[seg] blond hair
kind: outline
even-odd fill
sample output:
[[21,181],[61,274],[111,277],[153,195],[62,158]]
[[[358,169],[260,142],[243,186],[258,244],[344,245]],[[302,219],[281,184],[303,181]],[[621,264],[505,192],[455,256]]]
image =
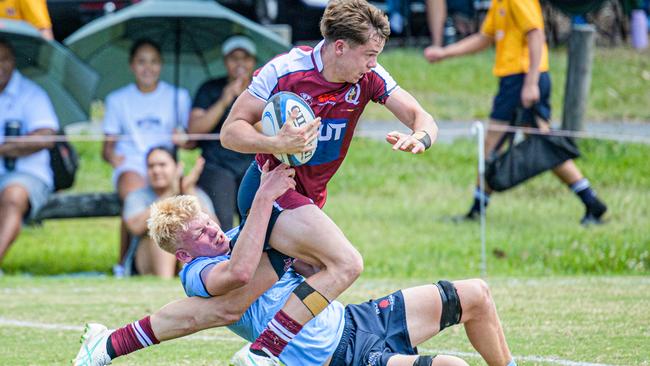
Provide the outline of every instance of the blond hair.
[[364,0],[332,0],[328,4],[321,19],[320,26],[321,33],[327,42],[333,42],[340,39],[350,42],[356,45],[365,44],[372,36],[378,36],[385,40],[389,38],[390,28],[388,20],[385,14],[377,8]]
[[189,223],[200,214],[201,210],[198,200],[195,196],[185,195],[170,197],[156,202],[151,205],[150,214],[148,221],[148,225],[149,235],[160,248],[170,253],[175,254],[179,241],[181,232],[187,230]]

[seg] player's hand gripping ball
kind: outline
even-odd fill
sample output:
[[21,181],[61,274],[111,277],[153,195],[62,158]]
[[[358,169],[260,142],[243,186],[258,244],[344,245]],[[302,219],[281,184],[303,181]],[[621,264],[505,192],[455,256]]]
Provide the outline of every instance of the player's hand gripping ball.
[[[296,117],[293,121],[293,125],[298,128],[307,125],[315,119],[314,112],[306,102],[299,96],[290,92],[279,92],[269,98],[263,111],[261,122],[262,126],[262,132],[268,136],[276,136],[280,130],[294,112]],[[317,146],[318,138],[316,137],[308,144],[314,148],[307,151],[294,154],[274,154],[275,157],[283,163],[292,166],[298,166],[306,163],[311,159],[315,152]]]

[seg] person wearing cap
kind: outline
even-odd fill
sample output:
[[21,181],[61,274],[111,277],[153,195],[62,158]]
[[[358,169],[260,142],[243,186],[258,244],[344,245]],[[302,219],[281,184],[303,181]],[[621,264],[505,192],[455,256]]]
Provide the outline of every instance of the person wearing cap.
[[[194,99],[188,126],[188,133],[195,134],[220,133],[223,124],[235,100],[249,85],[257,62],[255,45],[248,37],[237,35],[229,38],[223,43],[222,50],[227,76],[209,80],[201,85]],[[244,175],[254,156],[253,154],[243,154],[224,148],[219,140],[202,140],[197,143],[202,151],[202,155],[205,160],[205,166],[198,182],[198,186],[206,192],[212,201],[217,217],[224,230],[232,229],[234,216],[237,211],[236,202],[238,189]]]

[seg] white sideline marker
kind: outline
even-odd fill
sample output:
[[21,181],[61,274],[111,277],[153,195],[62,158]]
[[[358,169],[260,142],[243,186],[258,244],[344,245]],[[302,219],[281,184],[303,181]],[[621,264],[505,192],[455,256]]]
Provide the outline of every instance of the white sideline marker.
[[[31,328],[47,330],[60,330],[81,332],[84,328],[83,326],[67,325],[63,324],[32,322],[0,317],[0,325],[27,328]],[[520,356],[514,355],[515,360],[519,361],[540,362],[560,365],[565,366],[613,366],[615,365],[566,360],[557,357],[529,356]],[[245,341],[237,337],[198,335],[191,336],[178,339],[180,340],[185,339],[190,340],[213,341],[225,341],[238,343],[242,343]],[[463,352],[448,350],[443,350],[423,348],[418,348],[425,353],[436,354],[444,354],[461,357],[481,358],[479,354],[474,352]]]

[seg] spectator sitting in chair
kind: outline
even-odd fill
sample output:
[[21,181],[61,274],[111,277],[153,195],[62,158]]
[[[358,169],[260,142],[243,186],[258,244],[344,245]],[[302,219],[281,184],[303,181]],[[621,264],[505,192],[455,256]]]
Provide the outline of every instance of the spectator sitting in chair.
[[26,135],[33,136],[53,136],[59,128],[58,121],[49,97],[44,90],[15,69],[16,64],[14,48],[7,40],[0,38],[0,124],[0,156],[2,160],[0,164],[0,262],[11,244],[20,232],[22,220],[34,215],[45,203],[53,189],[53,175],[50,165],[50,157],[47,149],[53,146],[53,142],[31,141],[5,141],[5,135],[18,136]]
[[[228,38],[221,47],[227,72],[227,77],[209,80],[202,84],[195,97],[189,121],[188,132],[197,134],[219,133],[235,99],[247,88],[250,83],[256,63],[256,46],[248,37],[238,35]],[[224,148],[219,140],[202,140],[197,143],[202,151],[202,155],[206,162],[205,167],[199,179],[198,184],[209,196],[212,202],[220,224],[224,230],[228,230],[234,226],[233,218],[238,211],[236,204],[237,195],[242,179],[253,159],[254,154],[244,154]]]
[[[494,99],[490,119],[491,123],[506,124],[513,119],[519,106],[527,109],[522,122],[536,123],[542,131],[549,131],[551,81],[549,73],[548,53],[544,32],[544,23],[540,4],[538,0],[504,0],[492,2],[481,28],[480,32],[444,48],[431,46],[423,52],[429,62],[436,62],[448,58],[481,51],[494,43],[496,48],[496,61],[492,72],[500,79],[498,92]],[[580,223],[585,225],[602,223],[601,218],[607,209],[606,205],[597,197],[590,184],[572,160],[568,160],[553,169],[553,173],[577,195],[585,206],[585,213]],[[465,219],[475,220],[479,217],[481,197],[487,205],[489,201],[490,188],[483,192],[477,187],[474,194],[474,201]],[[497,144],[503,132],[488,130],[485,143],[486,154],[492,151]],[[538,113],[539,117],[534,115],[533,110]]]
[[129,193],[124,203],[123,218],[128,231],[132,238],[125,260],[126,274],[133,274],[154,275],[164,278],[173,278],[176,273],[177,263],[175,256],[160,249],[147,234],[147,221],[150,215],[150,205],[161,199],[179,194],[193,195],[198,197],[202,210],[214,218],[214,213],[211,202],[205,192],[195,186],[204,164],[204,160],[200,157],[193,168],[187,176],[183,176],[183,164],[177,160],[176,150],[165,146],[156,146],[149,151],[146,158],[148,185],[142,188]]

